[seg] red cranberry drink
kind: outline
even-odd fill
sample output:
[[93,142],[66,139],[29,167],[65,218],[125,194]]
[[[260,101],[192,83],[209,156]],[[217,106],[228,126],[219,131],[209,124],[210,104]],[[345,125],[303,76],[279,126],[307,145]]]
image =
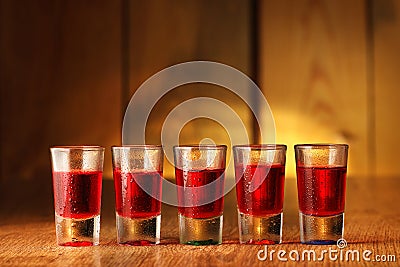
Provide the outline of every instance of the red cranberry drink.
[[233,147],[235,166],[236,188],[238,213],[239,233],[240,243],[259,244],[276,244],[281,242],[283,204],[284,196],[285,165],[286,151],[286,145],[265,144],[263,145],[239,145]]
[[[119,216],[130,218],[147,218],[157,216],[161,214],[161,182],[162,173],[155,171],[124,172],[119,169],[115,169],[114,172],[115,194],[116,200],[116,211]],[[151,189],[148,194],[142,187]]]
[[226,146],[222,145],[214,146],[210,145],[204,146],[174,146],[174,152],[176,183],[178,187],[178,207],[180,243],[192,245],[205,245],[222,244],[223,201],[225,174]]
[[299,209],[303,214],[315,216],[334,216],[344,213],[346,178],[346,167],[332,167],[326,166],[324,167],[297,167],[298,185],[298,193]]
[[163,150],[161,146],[151,145],[134,145],[128,146],[112,147],[114,183],[115,189],[116,210],[117,232],[117,243],[124,245],[154,245],[160,243],[161,209],[161,202],[163,155]]
[[[195,171],[197,170],[189,171],[184,171],[177,168],[176,171],[176,182],[178,186],[178,202],[179,204],[178,211],[180,215],[190,218],[198,218],[196,219],[217,217],[223,215],[223,198],[224,178],[224,169],[207,170],[209,169]],[[209,199],[216,199],[208,204],[202,204]],[[209,189],[204,186],[213,183],[216,184]],[[196,189],[195,195],[191,193],[193,189]]]
[[348,145],[342,144],[311,144],[307,145],[295,145],[297,177],[298,197],[300,216],[300,238],[302,243],[311,244],[334,244],[343,237],[346,180]]
[[53,172],[53,182],[55,188],[59,188],[62,190],[57,190],[54,195],[56,215],[66,218],[79,219],[91,218],[100,214],[101,190],[102,178],[102,171],[71,171],[69,172]]
[[[253,165],[239,166],[241,165],[235,167],[235,171],[238,175],[239,179],[236,180],[237,205],[239,212],[256,216],[260,216],[283,213],[284,186],[285,172],[285,166],[280,164],[269,165],[267,164],[259,164],[261,165],[251,164]],[[259,185],[253,192],[251,189],[251,182],[259,184]]]
[[54,196],[56,231],[57,243],[62,246],[90,246],[99,244],[101,195],[103,166],[104,148],[96,146],[73,146],[69,147],[51,147],[52,171]]

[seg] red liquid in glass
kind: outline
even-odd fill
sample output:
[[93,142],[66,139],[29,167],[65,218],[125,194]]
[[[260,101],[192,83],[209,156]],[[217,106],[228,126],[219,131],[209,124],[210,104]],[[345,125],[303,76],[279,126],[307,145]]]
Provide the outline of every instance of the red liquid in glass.
[[[186,217],[195,218],[210,218],[219,216],[223,214],[223,193],[225,176],[224,169],[202,170],[197,171],[197,170],[186,171],[176,168],[175,167],[176,181],[178,188],[178,212]],[[214,185],[207,188],[197,188],[206,185],[215,181],[216,181]],[[208,204],[200,205],[203,202],[209,200],[215,200]]]
[[71,171],[69,172],[53,172],[54,197],[55,209],[57,215],[65,218],[82,219],[94,217],[100,214],[101,193],[102,181],[102,171]]
[[345,200],[346,172],[346,167],[297,167],[297,180],[299,207],[300,211],[304,214],[318,216],[331,216],[340,214],[344,212]]
[[[236,182],[236,191],[238,203],[238,208],[241,213],[256,216],[261,216],[281,213],[283,209],[284,189],[285,165],[271,165],[261,164],[257,165],[236,166],[235,170]],[[255,191],[251,192],[251,184],[255,184],[259,185]]]
[[62,244],[58,244],[61,246],[80,247],[93,246],[93,243],[92,242],[84,241],[75,241],[71,242],[67,242]]
[[[161,196],[162,172],[151,171],[147,172],[123,172],[118,169],[114,169],[114,178],[116,198],[116,212],[121,216],[131,218],[144,218],[157,216],[161,214],[161,202],[158,200]],[[147,190],[142,190],[141,186]],[[146,191],[150,193],[149,195]]]

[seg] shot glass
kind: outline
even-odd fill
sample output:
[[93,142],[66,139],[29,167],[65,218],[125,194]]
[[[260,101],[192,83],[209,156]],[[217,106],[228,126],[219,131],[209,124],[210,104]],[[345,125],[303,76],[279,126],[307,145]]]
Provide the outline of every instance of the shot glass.
[[238,215],[239,235],[240,243],[255,244],[279,244],[282,240],[282,226],[285,172],[286,152],[286,145],[262,144],[264,145],[239,145],[233,147],[235,170]]
[[212,146],[212,145],[200,146],[174,146],[174,153],[176,183],[178,187],[178,206],[180,244],[199,245],[213,245],[222,243],[223,213],[223,201],[225,174],[226,156],[227,147],[223,145]]
[[160,243],[161,211],[161,199],[163,164],[163,150],[162,146],[156,145],[133,145],[131,146],[113,146],[112,151],[113,173],[114,179],[116,206],[116,215],[117,243],[127,245],[154,245]]
[[298,193],[300,228],[300,239],[302,243],[309,244],[335,244],[339,239],[343,238],[346,178],[348,151],[348,145],[344,144],[303,144],[301,145],[295,145],[295,151]]
[[54,147],[50,148],[51,154],[53,184],[54,196],[56,235],[58,245],[65,246],[90,246],[99,244],[101,195],[104,152],[104,148],[99,146],[67,146],[63,147]]

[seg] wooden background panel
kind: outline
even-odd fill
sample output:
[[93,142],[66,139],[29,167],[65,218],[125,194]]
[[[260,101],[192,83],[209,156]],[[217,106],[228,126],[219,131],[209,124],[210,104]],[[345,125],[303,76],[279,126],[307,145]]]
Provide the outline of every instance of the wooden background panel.
[[[144,81],[157,72],[172,65],[188,61],[201,60],[217,61],[232,66],[249,75],[252,75],[251,62],[251,49],[252,41],[250,19],[250,1],[207,1],[198,0],[194,1],[130,1],[130,44],[129,48],[130,58],[130,90],[127,95],[132,96],[135,91]],[[146,139],[147,143],[160,143],[161,128],[166,116],[177,105],[190,98],[204,96],[216,98],[230,105],[238,114],[246,126],[248,134],[252,137],[252,121],[251,114],[246,105],[235,95],[215,86],[204,84],[187,85],[176,89],[167,95],[157,104],[148,122]],[[230,141],[224,129],[207,120],[197,120],[188,124],[181,132],[181,143],[197,143],[206,136],[218,143],[228,144],[230,151]],[[165,177],[174,177],[173,166],[165,160],[164,169]],[[215,109],[215,113],[222,112]]]
[[297,143],[318,142],[344,142],[350,144],[349,171],[350,176],[360,176],[368,174],[367,132],[368,130],[366,68],[366,32],[365,1],[332,1],[328,0],[310,1],[280,1],[269,0],[260,2],[260,44],[260,84],[268,100],[275,118],[277,142],[288,144],[287,176],[295,177],[295,165],[293,145]]
[[28,186],[34,197],[51,196],[50,190],[43,192],[44,188],[51,188],[51,175],[49,149],[50,145],[98,144],[107,147],[105,165],[106,175],[111,175],[111,160],[109,146],[120,143],[121,116],[120,69],[120,16],[121,10],[119,1],[56,1],[43,0],[39,1],[1,1],[1,19],[0,56],[2,73],[1,80],[1,127],[2,131],[1,140],[2,154],[1,163],[1,178],[7,182],[7,191],[17,194],[19,186]]
[[400,166],[397,153],[400,151],[399,134],[399,124],[400,104],[399,106],[400,92],[399,88],[400,82],[400,1],[395,0],[381,1],[377,0],[373,1],[373,35],[374,41],[373,45],[374,51],[374,97],[375,101],[376,153],[376,165],[377,173],[381,176],[395,176],[400,174]]

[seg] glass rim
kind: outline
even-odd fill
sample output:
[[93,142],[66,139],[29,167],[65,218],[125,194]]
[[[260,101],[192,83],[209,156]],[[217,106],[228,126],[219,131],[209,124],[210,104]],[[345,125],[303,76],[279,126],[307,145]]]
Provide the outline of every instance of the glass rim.
[[111,148],[111,150],[118,149],[124,150],[124,149],[128,150],[133,149],[145,149],[150,150],[152,149],[157,150],[161,148],[162,150],[163,146],[161,145],[146,144],[140,145],[141,144],[137,144],[133,145],[113,145]]
[[70,146],[54,146],[50,147],[50,150],[53,151],[57,150],[62,151],[80,150],[85,151],[100,151],[105,149],[104,147],[96,145],[72,145]]
[[227,150],[227,145],[214,145],[210,144],[204,145],[193,145],[189,144],[187,145],[177,145],[173,146],[173,149],[176,150],[176,149],[181,150],[197,149],[200,150]]
[[326,143],[317,143],[313,144],[298,144],[294,145],[294,149],[325,149],[342,148],[346,148],[346,150],[349,146],[348,144],[344,144]]
[[241,144],[239,145],[235,145],[231,148],[234,149],[246,149],[263,150],[287,150],[287,146],[283,144]]

